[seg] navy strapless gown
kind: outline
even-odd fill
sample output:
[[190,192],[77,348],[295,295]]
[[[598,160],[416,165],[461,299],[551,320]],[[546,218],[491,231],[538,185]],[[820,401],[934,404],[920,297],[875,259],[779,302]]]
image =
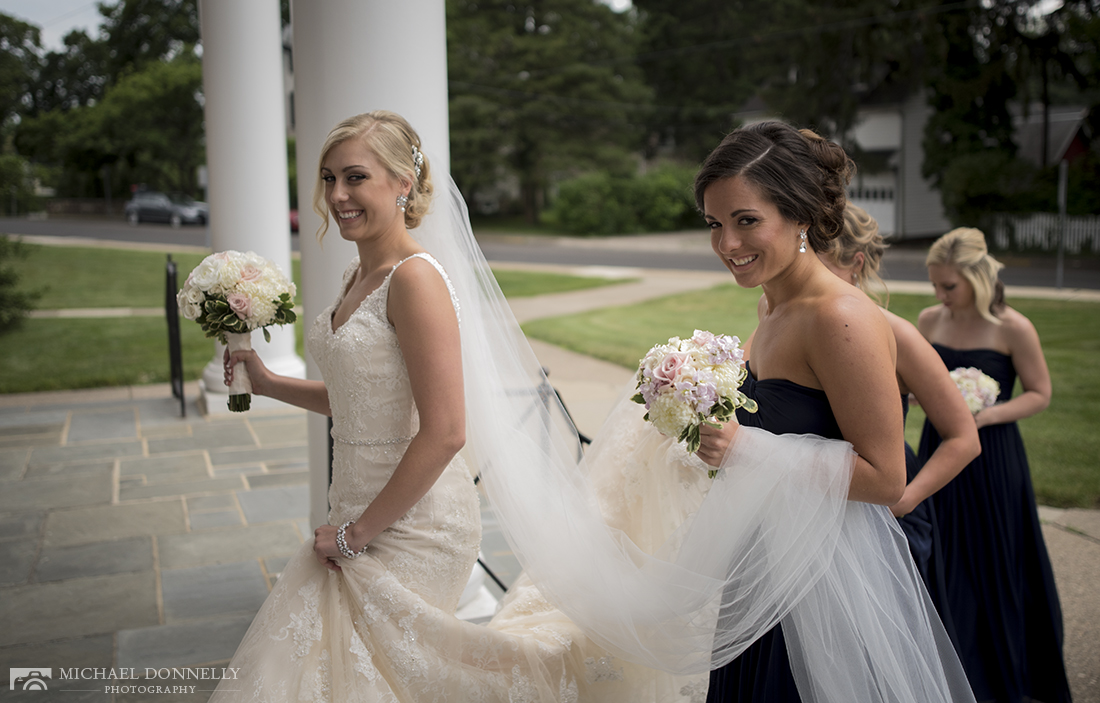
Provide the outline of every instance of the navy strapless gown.
[[[711,672],[707,702],[765,703],[798,703],[800,699],[790,667],[781,624],[758,639],[739,657],[721,668]],[[824,391],[808,388],[783,379],[755,380],[750,371],[740,390],[758,402],[759,408],[755,414],[737,410],[737,421],[743,425],[762,428],[776,434],[813,434],[832,439],[843,439]]]
[[[941,539],[932,499],[928,498],[920,503],[910,512],[899,519],[899,525],[906,537],[912,557],[937,609],[945,629],[956,648],[958,644],[950,611],[943,595],[946,589]],[[906,460],[907,484],[911,482],[924,465],[924,460],[920,460],[907,441],[905,447]],[[903,416],[907,417],[909,408],[908,395],[902,395]]]
[[[1056,703],[1071,701],[1064,665],[1062,617],[1051,565],[1042,535],[1024,446],[1016,422],[980,428],[981,454],[951,482],[930,498],[942,545],[945,592],[930,594],[952,617],[957,649],[978,702],[1018,703],[1028,700]],[[1002,403],[1010,398],[1017,376],[1010,357],[990,349],[960,350],[933,344],[948,368],[976,367],[1000,383]],[[922,460],[930,456],[941,440],[935,430],[926,420],[918,453]]]
[[[925,500],[918,504],[914,509],[899,520],[899,524],[907,539],[913,558],[926,585],[929,583],[929,568],[933,552],[933,531],[932,508],[929,501]],[[911,482],[923,465],[907,442],[905,445],[907,484]],[[907,417],[909,407],[908,395],[902,395],[903,414]]]

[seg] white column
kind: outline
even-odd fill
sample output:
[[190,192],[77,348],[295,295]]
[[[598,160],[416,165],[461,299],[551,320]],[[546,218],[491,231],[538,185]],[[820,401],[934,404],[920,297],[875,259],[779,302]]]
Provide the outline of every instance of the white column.
[[[283,92],[281,22],[278,0],[200,0],[205,110],[205,126],[209,192],[211,245],[214,250],[253,251],[267,258],[291,275],[291,256],[285,116]],[[285,376],[305,377],[305,364],[296,352],[294,326],[270,327],[272,341],[265,344],[262,333],[253,333],[253,345],[270,369]],[[201,383],[207,413],[226,412],[227,392],[222,380],[222,345],[216,343],[215,356],[204,370]],[[253,397],[253,408],[280,405],[271,399]]]
[[[354,246],[342,240],[333,222],[321,248],[314,235],[322,220],[311,208],[320,148],[330,129],[349,116],[378,109],[392,110],[404,116],[419,134],[435,174],[449,173],[449,137],[444,0],[405,0],[396,3],[379,0],[291,0],[300,229],[303,286],[304,324],[308,324],[335,299],[343,272],[356,252]],[[327,418],[311,414],[309,421],[311,524],[316,526],[327,522],[328,452]],[[320,374],[313,360],[307,362],[307,378],[320,379]]]

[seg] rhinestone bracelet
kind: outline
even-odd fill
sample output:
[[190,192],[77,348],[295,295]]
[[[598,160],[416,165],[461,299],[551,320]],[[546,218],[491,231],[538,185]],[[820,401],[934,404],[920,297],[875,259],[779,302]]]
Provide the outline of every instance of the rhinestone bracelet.
[[354,523],[354,520],[349,520],[338,528],[336,539],[337,545],[340,552],[346,559],[353,559],[367,551],[368,545],[365,545],[359,552],[353,552],[347,543],[345,536],[345,532],[348,527]]

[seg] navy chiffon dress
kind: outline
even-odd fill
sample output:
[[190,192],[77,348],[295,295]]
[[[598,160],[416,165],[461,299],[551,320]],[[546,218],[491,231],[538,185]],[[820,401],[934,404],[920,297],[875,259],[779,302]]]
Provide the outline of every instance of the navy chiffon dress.
[[[906,537],[912,556],[924,583],[937,609],[945,629],[956,648],[958,644],[950,611],[943,595],[946,589],[941,538],[932,500],[928,498],[921,502],[911,511],[899,519],[899,525]],[[911,482],[923,467],[924,461],[920,460],[907,441],[905,445],[907,484]],[[903,414],[907,417],[909,408],[908,395],[902,395]]]
[[[799,703],[800,699],[791,670],[781,624],[777,625],[751,645],[743,654],[726,665],[711,672],[707,703],[727,702],[752,703]],[[759,408],[755,414],[737,410],[737,420],[741,425],[762,428],[775,434],[813,434],[832,439],[843,439],[824,391],[805,387],[783,379],[756,380],[750,371],[740,390],[758,402]]]
[[[1050,562],[1041,531],[1027,458],[1016,422],[979,428],[982,453],[952,481],[930,498],[942,549],[944,592],[929,589],[936,606],[950,615],[956,648],[978,701],[1063,703],[1071,700],[1064,667],[1062,614]],[[1010,399],[1017,376],[1010,357],[991,349],[959,350],[933,344],[948,368],[976,367],[1000,383],[999,403]],[[922,463],[940,443],[940,436],[926,420],[918,453]]]
[[[930,575],[929,571],[934,551],[934,529],[933,508],[927,498],[899,520],[899,524],[907,539],[911,554],[927,587],[929,583]],[[923,464],[906,441],[905,447],[906,471],[906,483],[910,483],[920,470]],[[902,395],[903,415],[907,417],[909,408],[908,395]]]

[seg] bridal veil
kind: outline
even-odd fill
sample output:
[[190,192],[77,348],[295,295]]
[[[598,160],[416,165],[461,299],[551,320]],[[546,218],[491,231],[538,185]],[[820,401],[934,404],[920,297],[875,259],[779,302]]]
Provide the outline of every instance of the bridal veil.
[[[624,399],[583,457],[577,436],[505,300],[473,236],[463,198],[448,176],[428,216],[411,234],[445,267],[458,297],[467,406],[467,452],[520,563],[546,599],[565,614],[599,646],[628,661],[678,674],[698,674],[730,662],[763,633],[782,622],[795,677],[804,701],[903,701],[920,702],[973,701],[965,676],[917,573],[900,530],[886,508],[846,500],[855,455],[847,442],[743,428],[709,490],[698,490],[688,518],[659,543],[640,545],[615,524],[600,493],[601,468],[621,460],[624,447],[614,439],[624,426],[640,422],[640,407]],[[670,472],[668,495],[681,489]]]

